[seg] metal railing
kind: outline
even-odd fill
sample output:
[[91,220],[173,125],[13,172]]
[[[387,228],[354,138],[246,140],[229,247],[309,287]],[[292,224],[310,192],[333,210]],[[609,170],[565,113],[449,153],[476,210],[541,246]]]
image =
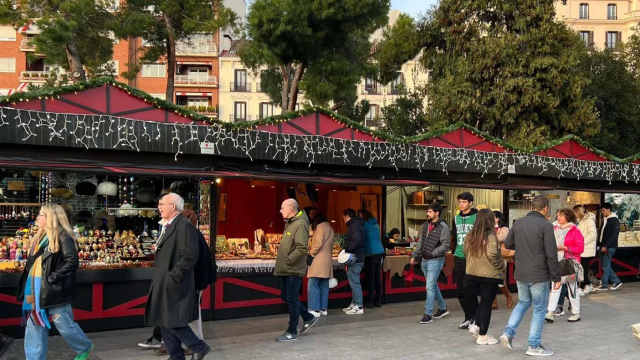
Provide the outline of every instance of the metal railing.
[[362,89],[362,94],[364,94],[366,93],[370,95],[381,95],[382,93],[382,87],[380,86],[376,86],[365,85]]
[[230,122],[240,122],[251,121],[251,115],[241,114],[242,115],[230,114],[229,119]]
[[247,82],[243,83],[240,83],[230,82],[230,90],[233,92],[251,92],[251,83]]
[[175,85],[198,85],[217,86],[218,84],[216,76],[209,76],[205,77],[201,76],[185,75],[175,75]]
[[381,126],[382,125],[379,119],[377,118],[365,118],[365,126],[372,128],[376,128]]
[[186,42],[181,42],[176,44],[176,51],[177,55],[208,55],[217,56],[218,52],[217,44],[213,42],[200,42],[202,41],[190,43]]
[[48,78],[50,73],[46,71],[24,71],[20,73],[20,78],[21,80],[32,81],[44,81]]
[[31,50],[35,51],[36,47],[36,45],[31,42],[31,39],[22,39],[20,46],[20,50],[24,51]]

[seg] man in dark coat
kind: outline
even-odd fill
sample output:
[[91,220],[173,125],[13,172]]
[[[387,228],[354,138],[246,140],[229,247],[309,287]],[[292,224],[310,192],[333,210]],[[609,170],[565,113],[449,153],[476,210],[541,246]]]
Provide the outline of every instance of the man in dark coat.
[[195,284],[194,267],[197,261],[199,253],[197,230],[190,222],[180,214],[183,209],[184,201],[178,194],[170,193],[161,198],[158,207],[164,225],[156,246],[155,260],[153,280],[145,309],[145,325],[150,326],[161,326],[163,339],[171,360],[185,360],[185,355],[182,343],[194,351],[194,359],[198,360],[203,359],[211,348],[196,336],[188,324],[199,317],[199,310]]

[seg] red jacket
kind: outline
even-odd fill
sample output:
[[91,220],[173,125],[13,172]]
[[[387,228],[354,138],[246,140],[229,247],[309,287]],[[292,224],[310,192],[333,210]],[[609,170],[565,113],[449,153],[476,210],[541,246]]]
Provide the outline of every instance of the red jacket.
[[570,258],[576,260],[579,264],[581,261],[581,255],[584,250],[584,237],[576,225],[572,225],[566,236],[564,240],[564,246],[569,249],[565,252],[565,258]]

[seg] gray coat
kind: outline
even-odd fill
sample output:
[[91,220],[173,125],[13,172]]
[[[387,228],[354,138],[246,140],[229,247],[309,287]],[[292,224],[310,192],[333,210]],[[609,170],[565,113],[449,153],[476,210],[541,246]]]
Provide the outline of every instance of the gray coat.
[[518,220],[511,229],[505,241],[505,248],[511,250],[515,250],[515,280],[527,283],[558,282],[561,280],[560,271],[557,253],[557,246],[555,238],[553,225],[545,219],[543,215],[538,212],[532,211],[524,217]]
[[197,230],[183,215],[178,215],[166,229],[157,246],[155,257],[153,280],[149,293],[145,310],[145,326],[162,326],[168,328],[186,327],[191,322],[198,319],[198,306],[195,287],[194,269],[199,253]]

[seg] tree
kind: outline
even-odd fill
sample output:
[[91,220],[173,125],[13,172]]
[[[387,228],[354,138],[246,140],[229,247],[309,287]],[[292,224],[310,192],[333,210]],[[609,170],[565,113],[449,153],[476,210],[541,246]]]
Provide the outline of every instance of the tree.
[[598,51],[594,50],[584,56],[581,66],[592,82],[584,89],[584,95],[595,98],[595,104],[598,111],[598,118],[601,130],[587,139],[597,148],[619,157],[626,157],[640,153],[640,108],[640,82],[632,74],[633,68],[629,66],[628,59],[623,53],[617,53],[610,50]]
[[266,90],[273,102],[281,104],[283,110],[294,111],[300,89],[305,90],[305,97],[316,105],[325,105],[332,101],[338,103],[353,99],[357,83],[367,74],[373,73],[373,68],[370,63],[371,51],[370,35],[388,22],[389,0],[344,0],[340,1],[308,0],[293,1],[279,0],[256,0],[252,5],[248,16],[247,35],[251,41],[245,42],[239,51],[239,55],[245,65],[255,73],[267,69],[261,74],[262,88]]
[[471,124],[495,136],[522,146],[530,146],[571,133],[588,137],[599,130],[593,100],[582,94],[589,81],[579,67],[580,59],[586,50],[576,33],[555,20],[554,0],[531,1],[519,0],[498,2],[485,0],[441,0],[437,8],[433,8],[415,28],[418,34],[419,46],[411,55],[423,51],[422,64],[432,72],[428,92],[428,122],[435,125],[446,125],[461,121]]
[[46,56],[47,63],[60,66],[69,71],[73,82],[86,81],[85,67],[90,73],[97,71],[113,58],[113,40],[109,30],[113,25],[112,1],[78,0],[22,0],[15,6],[16,0],[0,0],[0,23],[8,23],[18,26],[22,26],[29,22],[35,23],[40,30],[40,34],[34,37],[32,41],[36,48],[36,53]]
[[[166,57],[167,65],[167,79],[166,100],[172,102],[174,95],[174,84],[176,69],[176,44],[182,41],[188,42],[195,34],[216,34],[220,28],[234,27],[238,17],[231,9],[224,7],[221,0],[204,1],[200,0],[128,0],[122,5],[118,15],[121,26],[115,31],[119,38],[140,37],[144,40],[143,46],[138,49],[142,54],[140,64],[155,63],[162,57]],[[135,78],[141,69],[139,64],[130,62],[125,77],[130,78]]]
[[408,136],[413,136],[425,133],[429,130],[428,119],[424,103],[425,95],[425,89],[419,87],[411,90],[402,89],[401,94],[389,104],[381,108],[381,115],[380,119],[383,125],[383,131],[391,135],[403,137]]

